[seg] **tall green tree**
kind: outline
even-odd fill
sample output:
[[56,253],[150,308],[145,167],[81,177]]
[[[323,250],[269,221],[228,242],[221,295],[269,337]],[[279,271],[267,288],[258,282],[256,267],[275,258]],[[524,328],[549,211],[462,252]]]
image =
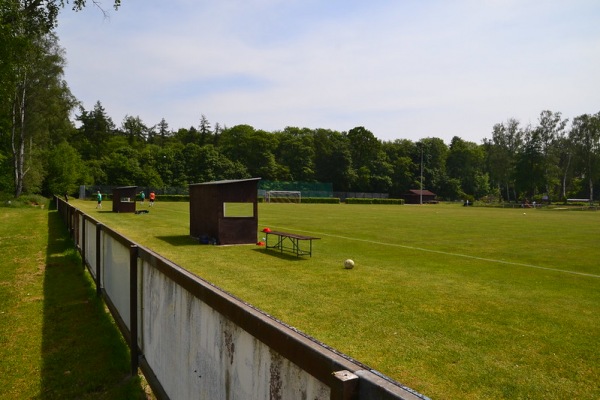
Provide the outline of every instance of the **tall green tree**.
[[370,183],[368,188],[368,192],[381,193],[388,193],[393,186],[392,177],[394,173],[394,168],[386,152],[381,149],[377,154],[375,158],[371,163],[370,168],[371,174],[370,179]]
[[183,150],[183,155],[185,162],[187,177],[190,183],[197,183],[221,180],[226,179],[236,179],[249,178],[250,176],[246,169],[241,163],[230,160],[224,155],[212,144],[208,144],[201,147],[196,144],[190,143]]
[[362,127],[357,127],[350,130],[347,135],[349,141],[353,167],[355,168],[357,177],[353,190],[364,192],[388,192],[392,185],[392,181],[393,167],[386,152],[382,148],[382,143],[376,138],[372,132]]
[[588,197],[592,202],[594,199],[594,183],[600,179],[600,112],[594,115],[584,114],[576,117],[573,122],[569,137],[573,144],[573,147],[576,152],[579,163],[579,169],[587,181],[588,191]]
[[82,107],[80,107],[80,114],[75,118],[82,124],[78,129],[78,133],[73,139],[73,146],[78,149],[84,160],[101,160],[110,153],[109,142],[115,134],[115,125],[112,120],[107,114],[100,101],[98,100],[91,111],[87,111]]
[[313,140],[312,131],[306,128],[302,129],[294,127],[286,127],[283,131],[276,134],[278,146],[276,150],[276,161],[285,169],[287,177],[284,179],[289,181],[312,182],[315,180],[314,162],[315,154]]
[[213,131],[213,145],[218,146],[221,133],[222,133],[223,129],[226,129],[226,127],[221,127],[221,125],[217,122],[216,121]]
[[14,92],[10,101],[2,101],[2,110],[0,119],[4,121],[10,136],[11,157],[13,162],[14,194],[17,198],[24,191],[38,191],[41,187],[45,174],[42,163],[38,162],[35,156],[39,156],[54,142],[60,141],[62,135],[67,135],[72,127],[69,122],[69,114],[76,102],[62,78],[64,65],[64,55],[55,35],[48,33],[42,36],[34,36],[20,55],[24,58],[15,64],[16,73],[10,86]]
[[188,145],[186,144],[192,143],[199,144],[200,140],[199,131],[193,126],[188,129],[181,128],[176,131],[173,136],[176,141],[183,145]]
[[484,153],[482,147],[472,142],[465,141],[455,135],[451,142],[448,155],[446,162],[446,170],[449,177],[457,179],[461,182],[461,188],[464,193],[474,196],[476,198],[480,198],[488,194],[489,190],[489,182],[483,170],[484,160]]
[[159,145],[164,146],[169,138],[173,136],[173,133],[169,130],[169,125],[165,119],[166,118],[162,118],[160,122],[157,124],[156,128],[157,130],[155,139],[154,137],[150,137],[149,143],[154,143]]
[[139,116],[134,117],[129,115],[126,115],[123,120],[121,127],[122,133],[127,137],[128,145],[136,148],[143,147],[147,140],[149,135],[149,129],[143,122]]
[[211,137],[212,135],[211,127],[210,123],[207,118],[203,113],[201,116],[199,127],[198,130],[200,135],[199,140],[199,145],[202,146],[205,144],[211,143],[212,141]]
[[155,155],[156,163],[155,168],[159,174],[165,186],[170,187],[186,187],[190,182],[188,177],[186,174],[186,166],[184,154],[184,146],[180,143],[172,143],[164,147],[152,146],[158,150]]
[[561,148],[557,145],[565,133],[565,129],[568,119],[562,119],[561,112],[552,112],[546,109],[540,113],[538,125],[534,130],[532,139],[536,142],[542,157],[541,159],[543,175],[543,186],[545,194],[550,197],[556,194],[555,188],[560,187],[560,178],[561,174],[558,165]]
[[[45,112],[55,104],[52,92],[59,88],[60,96],[65,94],[66,85],[59,85],[62,81],[62,58],[57,51],[57,38],[51,34],[56,25],[59,12],[68,2],[63,0],[2,0],[0,4],[0,69],[0,137],[11,137],[8,141],[12,160],[14,195],[18,197],[28,186],[30,190],[38,190],[45,173],[40,169],[42,164],[33,155],[43,153],[36,140],[40,133],[40,125],[45,118],[50,119],[51,112]],[[80,10],[87,5],[85,0],[73,0],[71,4],[74,10]],[[3,148],[0,159],[6,160],[7,151]],[[117,8],[121,0],[116,0],[114,4]],[[95,5],[101,5],[94,0]]]
[[349,141],[346,136],[339,132],[325,129],[316,129],[313,134],[313,140],[315,148],[315,176],[318,182],[331,182],[333,186],[333,191],[348,191],[352,186],[356,180],[357,176],[352,164],[352,158]]
[[137,185],[142,182],[144,178],[142,168],[140,164],[136,150],[128,146],[127,147],[123,147],[115,151],[103,159],[103,170],[106,171],[107,181],[101,183],[106,184],[120,186],[130,186]]
[[368,167],[376,159],[381,148],[381,142],[376,138],[372,132],[361,126],[360,127],[356,127],[348,131],[347,136],[349,142],[352,159],[352,161],[354,168],[358,169],[362,167]]
[[422,168],[423,188],[428,189],[436,193],[440,192],[448,178],[446,172],[446,162],[448,155],[449,149],[442,139],[433,137],[434,138],[426,138],[422,139],[418,142],[412,157],[415,170],[414,175],[416,180],[413,184],[413,188],[420,188],[421,178],[421,170]]
[[255,130],[252,126],[246,125],[238,125],[223,131],[220,138],[219,147],[225,156],[231,160],[239,161],[245,166],[252,177],[260,177],[266,180],[277,180],[283,175],[281,166],[276,161],[274,153],[278,145],[276,136],[265,131],[259,130]]
[[517,199],[515,185],[516,167],[518,156],[522,149],[523,143],[523,132],[520,127],[520,123],[516,119],[512,118],[503,123],[494,125],[491,139],[484,139],[484,145],[487,170],[489,174],[491,182],[495,186],[504,194],[504,198],[508,201]]
[[48,195],[56,194],[54,195],[72,194],[76,193],[79,185],[86,183],[86,167],[79,154],[76,150],[65,141],[59,144],[48,152],[46,161],[47,179],[46,177],[44,192]]
[[523,146],[518,156],[515,171],[515,184],[518,195],[518,200],[528,200],[544,191],[545,185],[544,157],[542,149],[541,140],[537,132],[529,127],[525,127],[523,138]]
[[558,166],[562,174],[561,189],[561,196],[563,200],[567,198],[567,192],[575,177],[574,175],[574,160],[575,148],[574,143],[569,136],[563,136],[558,139],[557,146],[559,149],[559,159]]
[[415,143],[407,139],[398,139],[392,142],[382,142],[382,148],[386,153],[393,170],[391,174],[391,186],[389,190],[390,197],[398,198],[409,190],[414,189],[413,183],[415,182],[415,178],[414,174],[417,168],[413,163],[411,155],[418,152]]

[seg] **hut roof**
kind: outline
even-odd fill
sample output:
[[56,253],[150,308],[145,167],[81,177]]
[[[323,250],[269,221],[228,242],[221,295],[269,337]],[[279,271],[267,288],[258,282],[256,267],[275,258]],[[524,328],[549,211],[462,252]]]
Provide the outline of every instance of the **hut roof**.
[[188,186],[205,185],[217,185],[228,184],[245,182],[252,181],[257,181],[261,179],[262,178],[249,178],[249,179],[229,180],[214,181],[208,182],[199,183],[191,184]]
[[406,194],[413,195],[421,195],[436,196],[436,194],[428,190],[420,190],[414,189],[416,190],[408,190],[410,191]]

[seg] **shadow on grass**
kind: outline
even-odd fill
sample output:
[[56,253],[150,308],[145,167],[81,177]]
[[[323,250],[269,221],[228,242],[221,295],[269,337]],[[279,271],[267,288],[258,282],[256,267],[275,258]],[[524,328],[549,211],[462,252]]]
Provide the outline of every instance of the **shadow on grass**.
[[82,266],[80,257],[67,234],[67,231],[57,212],[48,212],[48,239],[44,280],[43,335],[42,344],[41,399],[141,399],[146,398],[139,376],[131,377],[128,347],[100,298],[96,296],[92,279]]
[[258,252],[270,257],[276,257],[284,260],[291,261],[306,261],[310,258],[307,256],[296,256],[295,254],[288,252],[282,252],[276,249],[262,247],[260,248],[256,248],[252,250]]
[[165,242],[173,246],[187,246],[192,245],[199,246],[199,240],[195,239],[188,235],[174,235],[172,236],[156,236],[156,238]]

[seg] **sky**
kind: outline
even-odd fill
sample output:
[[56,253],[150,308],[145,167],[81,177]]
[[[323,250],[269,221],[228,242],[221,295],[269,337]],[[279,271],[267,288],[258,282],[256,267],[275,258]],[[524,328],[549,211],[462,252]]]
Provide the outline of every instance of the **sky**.
[[440,138],[449,143],[454,136],[477,143],[491,137],[493,126],[513,118],[534,128],[543,109],[561,113],[564,119],[600,112],[600,1],[596,0],[164,0],[124,0],[116,12],[110,0],[101,0],[109,18],[91,4],[81,13],[66,9],[60,14],[57,32],[67,60],[65,79],[74,95],[88,111],[99,101],[118,127],[126,116],[139,116],[146,125],[153,126],[164,118],[171,129],[198,127],[203,114],[213,126],[231,127],[242,123],[271,132],[289,127],[323,128],[343,132],[362,125],[381,140]]

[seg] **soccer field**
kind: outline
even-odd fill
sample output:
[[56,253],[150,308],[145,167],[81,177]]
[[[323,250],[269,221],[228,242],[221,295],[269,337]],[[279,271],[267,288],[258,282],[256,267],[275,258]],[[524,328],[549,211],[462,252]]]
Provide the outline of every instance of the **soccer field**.
[[[103,212],[95,209],[95,202],[73,201],[74,205],[135,241],[154,250],[210,282],[376,370],[432,398],[475,399],[519,398],[560,399],[568,398],[589,399],[600,398],[600,262],[600,212],[478,208],[444,204],[424,206],[284,204],[259,204],[259,231],[263,227],[320,237],[313,245],[313,256],[298,258],[254,245],[232,246],[200,245],[189,237],[189,203],[158,203],[146,214],[111,214],[111,203],[106,201]],[[355,260],[355,269],[344,269],[343,262],[347,258]]]

